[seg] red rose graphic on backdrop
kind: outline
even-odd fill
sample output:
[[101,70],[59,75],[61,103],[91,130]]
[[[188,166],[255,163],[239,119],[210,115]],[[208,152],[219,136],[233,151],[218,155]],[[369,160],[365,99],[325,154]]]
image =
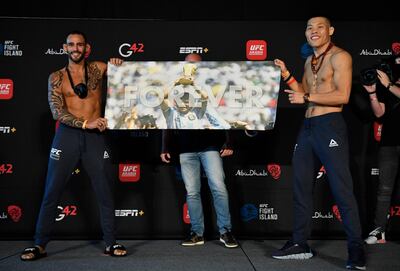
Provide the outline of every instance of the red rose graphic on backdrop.
[[400,42],[395,42],[393,43],[392,44],[392,51],[393,51],[395,55],[400,55]]
[[85,59],[88,58],[91,52],[91,46],[92,45],[88,44],[86,52],[84,57]]
[[20,219],[22,215],[22,209],[18,206],[14,205],[10,205],[9,207],[8,205],[7,211],[9,215],[14,222],[19,222]]
[[281,174],[281,170],[280,165],[276,164],[269,164],[268,166],[267,164],[267,169],[269,173],[273,179],[278,180],[280,178]]

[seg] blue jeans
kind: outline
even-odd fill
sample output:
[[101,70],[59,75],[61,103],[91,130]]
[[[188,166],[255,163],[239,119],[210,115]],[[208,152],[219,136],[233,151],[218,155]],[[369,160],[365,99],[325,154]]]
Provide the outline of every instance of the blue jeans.
[[214,150],[209,150],[202,152],[181,153],[180,156],[181,171],[187,194],[187,201],[191,224],[191,231],[200,236],[203,236],[204,230],[204,218],[200,192],[201,188],[201,180],[200,163],[201,163],[207,176],[208,182],[213,198],[214,207],[216,211],[217,219],[217,224],[220,234],[224,233],[231,230],[231,221],[229,209],[227,189],[224,182],[225,176],[224,174],[222,160],[218,151]]

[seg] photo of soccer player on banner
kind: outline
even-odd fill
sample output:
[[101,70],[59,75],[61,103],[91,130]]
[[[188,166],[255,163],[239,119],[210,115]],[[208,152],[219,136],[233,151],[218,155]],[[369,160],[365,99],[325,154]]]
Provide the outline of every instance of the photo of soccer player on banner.
[[280,81],[280,70],[270,61],[248,61],[228,62],[204,61],[195,63],[178,61],[157,62],[153,61],[141,62],[126,62],[118,67],[108,66],[108,92],[105,115],[108,120],[110,129],[225,129],[268,130],[273,129],[275,121]]

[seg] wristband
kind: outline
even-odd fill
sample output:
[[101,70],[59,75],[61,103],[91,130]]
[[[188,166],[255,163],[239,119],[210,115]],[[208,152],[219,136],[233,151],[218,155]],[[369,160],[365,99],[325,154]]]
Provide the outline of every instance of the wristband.
[[309,102],[310,94],[311,93],[305,93],[303,97],[305,103],[309,103],[310,101]]

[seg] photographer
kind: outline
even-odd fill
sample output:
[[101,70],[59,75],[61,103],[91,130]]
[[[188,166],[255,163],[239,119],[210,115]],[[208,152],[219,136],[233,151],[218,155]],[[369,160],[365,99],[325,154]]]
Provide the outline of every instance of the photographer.
[[385,234],[387,220],[387,216],[390,205],[391,197],[399,167],[400,157],[400,132],[398,126],[400,115],[400,54],[390,60],[387,66],[381,63],[374,74],[370,69],[361,73],[361,77],[364,87],[369,95],[371,106],[374,114],[382,125],[381,137],[378,154],[379,166],[379,183],[377,195],[377,203],[374,220],[374,229],[364,241],[368,244],[386,243]]

